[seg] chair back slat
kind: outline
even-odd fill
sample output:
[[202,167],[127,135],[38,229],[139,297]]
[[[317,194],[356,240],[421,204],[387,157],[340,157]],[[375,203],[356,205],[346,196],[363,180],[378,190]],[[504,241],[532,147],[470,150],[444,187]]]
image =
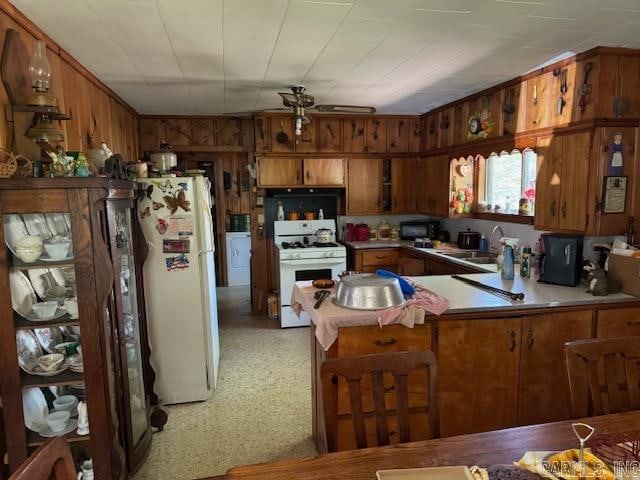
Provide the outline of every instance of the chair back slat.
[[640,408],[640,337],[621,337],[619,338],[580,340],[565,344],[565,350],[573,414],[576,417],[617,413]]
[[76,480],[76,472],[73,460],[69,446],[66,440],[60,436],[49,440],[37,449],[14,473],[9,480],[49,480],[53,478],[56,480]]
[[396,395],[397,419],[399,427],[400,439],[402,443],[411,441],[411,437],[409,415],[408,394],[407,375],[394,375]]
[[378,446],[389,445],[389,435],[386,415],[385,398],[384,399],[385,390],[382,371],[373,371],[371,374],[372,389],[374,409],[374,413],[376,424],[376,434]]
[[366,432],[361,391],[360,384],[361,378],[355,377],[357,378],[347,378],[349,393],[350,403],[352,411],[352,420],[353,422],[357,448],[366,448],[367,444]]
[[[438,413],[436,397],[437,363],[432,351],[419,351],[417,352],[398,352],[367,355],[327,360],[322,364],[321,369],[327,449],[331,451],[337,451],[338,421],[338,382],[332,379],[337,376],[345,379],[348,387],[351,416],[357,448],[368,447],[367,426],[366,418],[373,416],[375,420],[377,446],[390,444],[389,417],[396,416],[400,442],[411,442],[411,423],[409,401],[408,376],[420,368],[428,369],[427,402],[426,406],[429,422],[429,437],[432,438],[438,434]],[[364,412],[363,393],[363,381],[370,380],[373,403],[372,411]],[[394,380],[393,388],[384,388],[384,373],[392,375]],[[395,409],[388,407],[387,396],[395,398]]]

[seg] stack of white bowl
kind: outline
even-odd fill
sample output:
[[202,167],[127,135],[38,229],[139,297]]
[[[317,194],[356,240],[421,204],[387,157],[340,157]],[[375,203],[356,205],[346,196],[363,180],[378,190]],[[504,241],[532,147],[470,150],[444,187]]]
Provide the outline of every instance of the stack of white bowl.
[[43,243],[40,237],[36,235],[27,235],[18,241],[14,247],[16,256],[25,263],[33,263],[42,255],[43,249]]

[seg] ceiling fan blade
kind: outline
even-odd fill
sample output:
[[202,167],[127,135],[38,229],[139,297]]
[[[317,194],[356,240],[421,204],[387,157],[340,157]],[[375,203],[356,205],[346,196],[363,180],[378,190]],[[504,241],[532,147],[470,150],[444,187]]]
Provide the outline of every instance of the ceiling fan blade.
[[316,105],[314,108],[318,111],[322,112],[343,113],[354,113],[371,114],[376,112],[376,108],[372,106],[341,105],[325,104],[327,105]]
[[297,102],[297,95],[292,93],[284,92],[278,92],[278,95],[280,95],[285,103],[285,105],[288,101],[291,105],[295,105]]
[[305,125],[312,123],[312,118],[310,114],[306,111],[303,117],[302,118],[302,124]]

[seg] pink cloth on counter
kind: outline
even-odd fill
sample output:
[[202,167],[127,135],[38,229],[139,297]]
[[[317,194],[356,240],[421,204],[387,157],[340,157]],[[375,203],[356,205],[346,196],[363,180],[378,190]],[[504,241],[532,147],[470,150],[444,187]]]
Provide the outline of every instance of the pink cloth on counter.
[[426,311],[438,315],[442,314],[448,307],[449,303],[447,299],[419,286],[415,296],[401,307],[397,308],[378,311],[354,310],[337,306],[333,301],[335,294],[335,288],[329,289],[332,293],[331,298],[326,299],[317,310],[313,308],[315,303],[314,294],[318,290],[311,286],[311,281],[296,282],[293,289],[290,307],[299,315],[302,310],[309,314],[315,326],[315,336],[324,350],[328,350],[337,339],[339,327],[372,326],[378,325],[381,329],[384,325],[401,324],[411,329],[417,324],[423,324],[426,315]]

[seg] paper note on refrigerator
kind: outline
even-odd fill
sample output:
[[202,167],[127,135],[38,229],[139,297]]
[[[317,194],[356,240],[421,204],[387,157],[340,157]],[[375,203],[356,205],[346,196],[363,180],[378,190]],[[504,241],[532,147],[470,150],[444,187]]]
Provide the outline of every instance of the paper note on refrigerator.
[[168,234],[171,236],[193,236],[193,220],[191,216],[171,216],[168,220],[169,225]]

